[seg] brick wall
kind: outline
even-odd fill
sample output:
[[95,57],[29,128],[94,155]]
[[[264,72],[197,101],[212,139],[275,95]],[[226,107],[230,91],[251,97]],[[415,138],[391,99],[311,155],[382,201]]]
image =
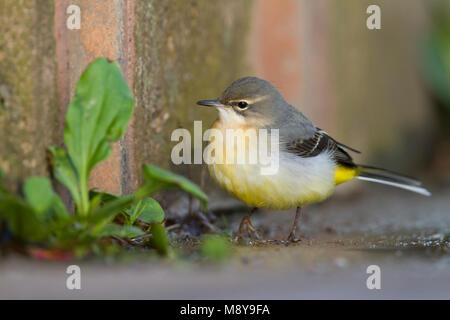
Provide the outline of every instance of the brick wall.
[[[128,193],[138,185],[141,163],[151,163],[166,167],[170,167],[170,132],[180,126],[190,129],[194,119],[202,119],[211,123],[215,115],[213,111],[196,108],[195,102],[202,97],[216,97],[228,83],[248,72],[245,65],[245,47],[251,3],[235,0],[224,2],[203,0],[185,1],[78,0],[28,1],[5,0],[0,2],[0,96],[0,164],[13,182],[33,174],[47,174],[46,147],[61,143],[65,111],[73,95],[75,85],[85,67],[97,57],[103,56],[118,62],[136,98],[135,113],[124,138],[114,145],[111,157],[96,167],[91,177],[91,185],[113,193]],[[66,8],[73,3],[81,8],[81,30],[69,30],[66,26],[67,15]]]
[[[205,120],[205,128],[216,116],[214,111],[195,107],[196,100],[217,97],[226,86],[240,76],[255,75],[270,80],[279,88],[289,101],[336,138],[364,151],[364,155],[358,159],[404,171],[413,171],[424,163],[424,154],[432,135],[432,110],[421,79],[417,54],[418,36],[425,30],[428,16],[425,1],[415,0],[384,1],[332,0],[313,1],[287,0],[221,1],[199,0],[186,1],[75,0],[36,1],[26,0],[1,0],[0,6],[0,164],[14,182],[33,174],[47,174],[46,146],[61,143],[64,115],[76,82],[87,65],[97,57],[102,56],[117,60],[136,98],[135,113],[124,138],[114,145],[112,156],[96,168],[92,176],[92,185],[114,193],[126,193],[132,191],[140,181],[139,167],[145,162],[170,167],[170,131],[180,126],[192,129],[193,120]],[[365,27],[366,7],[374,2],[382,7],[382,30],[370,31]],[[71,3],[81,7],[81,30],[66,29],[66,9]],[[414,148],[410,148],[410,141],[414,141]]]

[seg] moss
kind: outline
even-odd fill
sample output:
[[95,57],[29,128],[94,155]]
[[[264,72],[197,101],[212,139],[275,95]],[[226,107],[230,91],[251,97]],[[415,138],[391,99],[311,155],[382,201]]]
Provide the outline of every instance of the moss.
[[195,103],[197,100],[217,97],[225,87],[238,77],[248,74],[248,69],[245,64],[246,35],[249,25],[251,1],[214,1],[200,0],[192,1],[170,0],[168,1],[141,1],[136,4],[136,21],[135,36],[136,58],[135,83],[136,108],[135,113],[136,121],[135,125],[136,161],[139,166],[144,161],[166,166],[170,163],[170,136],[173,129],[177,127],[192,129],[194,120],[204,120],[204,127],[209,126],[217,115],[213,110],[197,107]]
[[32,174],[46,174],[46,147],[57,141],[58,128],[57,95],[55,85],[55,79],[56,65],[54,59],[53,17],[53,1],[48,0],[46,4],[40,2],[21,0],[3,0],[0,5],[0,34],[0,92],[0,164],[14,181]]

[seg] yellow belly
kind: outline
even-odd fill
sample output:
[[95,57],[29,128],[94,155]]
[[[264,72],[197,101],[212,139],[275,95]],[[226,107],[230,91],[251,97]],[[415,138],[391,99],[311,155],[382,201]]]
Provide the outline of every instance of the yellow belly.
[[280,164],[278,172],[273,175],[263,175],[261,174],[259,165],[243,164],[212,164],[208,166],[211,175],[217,182],[221,186],[231,194],[242,201],[251,206],[270,209],[289,209],[306,205],[322,201],[331,195],[334,189],[335,185],[334,163],[324,155],[312,158],[301,158],[291,154],[286,153],[280,155]]
[[[356,176],[355,170],[342,167],[333,168],[331,172],[328,168],[324,168],[324,172],[317,174],[312,172],[306,177],[300,176],[300,172],[295,176],[281,168],[279,174],[271,176],[264,176],[258,173],[258,169],[249,165],[213,164],[208,166],[211,175],[217,183],[235,197],[239,199],[248,205],[261,208],[274,209],[289,209],[323,201],[332,194],[336,185],[352,179]],[[327,180],[327,170],[331,174]]]
[[[291,153],[280,151],[279,168],[275,175],[261,175],[261,167],[259,164],[213,163],[207,166],[211,175],[218,184],[234,196],[250,206],[271,209],[290,209],[321,201],[329,197],[333,192],[336,185],[354,177],[350,171],[337,166],[328,154],[324,153],[312,158],[303,158]],[[220,158],[226,159],[227,146],[215,148],[215,157],[220,154]],[[249,145],[244,152],[251,153],[258,153],[257,145]]]
[[261,208],[274,209],[289,209],[303,206],[307,204],[314,203],[324,200],[332,193],[332,189],[321,185],[312,186],[306,190],[305,189],[298,192],[295,191],[296,186],[292,185],[280,178],[271,178],[260,176],[254,180],[254,183],[248,181],[247,177],[243,178],[242,174],[242,170],[238,170],[240,174],[235,174],[236,169],[229,165],[210,165],[209,170],[212,176],[217,182],[222,187],[235,197],[247,204],[247,205]]

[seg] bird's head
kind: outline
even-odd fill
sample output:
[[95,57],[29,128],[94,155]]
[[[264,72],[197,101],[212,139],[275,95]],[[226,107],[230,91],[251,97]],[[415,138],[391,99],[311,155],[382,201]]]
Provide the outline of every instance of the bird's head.
[[273,125],[283,113],[283,107],[286,103],[280,92],[271,84],[267,81],[254,77],[245,77],[237,80],[230,85],[217,100],[202,100],[197,102],[198,105],[213,107],[217,108],[219,112],[219,120],[226,126],[238,126],[265,127]]

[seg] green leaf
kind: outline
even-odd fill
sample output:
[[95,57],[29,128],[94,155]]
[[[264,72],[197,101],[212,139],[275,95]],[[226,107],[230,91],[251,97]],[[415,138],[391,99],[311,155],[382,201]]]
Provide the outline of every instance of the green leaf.
[[102,206],[111,201],[118,199],[119,197],[115,195],[104,192],[98,192],[94,190],[90,190],[89,193],[89,197],[91,205],[91,208],[90,208],[92,212],[96,210],[100,206]]
[[95,210],[92,215],[89,216],[86,221],[91,226],[93,235],[102,231],[103,228],[112,221],[117,214],[129,207],[134,203],[135,199],[134,195],[125,195],[109,202]]
[[50,182],[46,177],[33,177],[26,180],[23,189],[25,196],[25,200],[5,190],[0,190],[0,219],[5,219],[14,236],[25,242],[40,242],[49,239],[49,236],[65,228],[71,223],[70,218],[64,205],[56,193],[52,190]]
[[69,218],[70,216],[65,205],[61,199],[58,194],[54,193],[54,196],[52,206],[51,206],[54,216],[60,219],[64,219],[65,220]]
[[66,151],[59,147],[50,147],[49,149],[53,157],[53,165],[55,178],[64,185],[68,188],[77,207],[81,206],[81,201],[80,192],[78,184],[78,179],[77,172]]
[[8,192],[6,188],[2,183],[2,181],[5,177],[6,176],[5,173],[1,167],[0,168],[0,198],[2,193],[8,193]]
[[47,178],[43,177],[31,177],[25,181],[23,189],[26,201],[39,215],[47,211],[51,207],[55,195],[52,187],[50,182]]
[[111,223],[111,224],[106,225],[104,229],[99,233],[99,237],[103,237],[114,236],[121,238],[131,238],[143,235],[146,233],[139,228],[133,226],[123,225],[119,225]]
[[50,226],[42,221],[31,207],[23,200],[13,195],[4,193],[0,196],[0,218],[4,219],[8,222],[8,226],[14,235],[15,236],[26,242],[38,242],[47,238],[50,231]]
[[165,215],[163,210],[159,203],[154,198],[147,197],[137,203],[130,208],[124,211],[131,217],[131,224],[137,219],[149,224],[152,223],[162,223],[164,219]]
[[[109,156],[111,151],[110,143],[119,139],[124,133],[127,125],[132,115],[134,100],[117,64],[108,62],[105,58],[98,58],[88,66],[82,75],[75,88],[75,95],[68,108],[66,116],[66,125],[64,133],[64,140],[74,173],[68,176],[67,171],[62,182],[74,193],[73,177],[77,178],[77,191],[81,194],[75,198],[80,198],[76,209],[83,215],[87,215],[89,211],[88,181],[90,172],[95,165]],[[67,160],[64,164],[64,170],[70,170]]]
[[143,188],[136,193],[138,198],[141,196],[141,192],[144,193],[151,194],[162,190],[171,189],[180,189],[185,191],[200,199],[204,207],[207,207],[208,198],[206,194],[194,183],[190,181],[182,176],[173,173],[162,169],[152,165],[143,165],[143,174],[146,182]]
[[39,215],[46,213],[50,210],[54,211],[53,212],[54,216],[58,217],[65,218],[69,216],[67,211],[63,203],[59,197],[54,191],[49,179],[45,177],[31,177],[25,181],[23,189],[26,201],[33,210]]
[[150,246],[156,249],[161,255],[165,255],[168,253],[169,249],[169,243],[165,229],[161,224],[156,224],[156,223],[151,225],[152,238],[150,239],[149,240],[149,246]]
[[94,190],[91,189],[89,192],[89,197],[91,201],[95,198],[98,197],[100,198],[100,204],[105,204],[110,201],[115,200],[119,197],[117,196],[109,193],[103,192],[98,192]]
[[98,58],[85,70],[75,88],[75,95],[67,111],[64,138],[68,152],[75,166],[80,173],[84,171],[88,172],[99,162],[107,158],[111,151],[110,142],[116,141],[123,135],[128,122],[132,115],[134,100],[117,64],[108,62],[106,58]]

